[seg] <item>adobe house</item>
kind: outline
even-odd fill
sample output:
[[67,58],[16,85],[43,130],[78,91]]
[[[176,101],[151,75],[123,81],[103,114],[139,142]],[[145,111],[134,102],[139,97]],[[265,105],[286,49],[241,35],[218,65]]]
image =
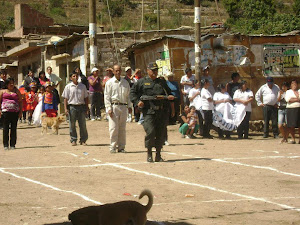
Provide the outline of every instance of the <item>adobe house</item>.
[[52,18],[48,17],[27,5],[28,4],[16,4],[14,14],[15,23],[15,27],[14,31],[5,34],[5,37],[19,37],[21,38],[27,35],[32,34],[54,35],[58,35],[67,36],[73,34],[74,32],[79,33],[83,32],[88,31],[88,27],[86,26],[68,25],[54,24],[54,20]]
[[[252,36],[224,34],[220,35],[206,35],[201,38],[201,68],[207,65],[211,66],[210,74],[213,78],[215,85],[229,82],[232,73],[237,72],[241,74],[242,79],[247,81],[249,87],[255,94],[259,87],[265,83],[266,76],[270,76],[274,77],[275,83],[279,85],[285,81],[289,81],[294,78],[299,79],[300,75],[300,31],[296,31],[285,34],[268,36]],[[172,71],[175,75],[175,79],[179,82],[182,75],[184,75],[184,69],[187,67],[194,69],[195,64],[194,45],[194,39],[193,35],[164,35],[166,36],[154,39],[149,41],[132,45],[127,48],[126,52],[133,68],[140,68],[146,75],[146,65],[152,61],[156,61],[160,68],[159,73],[163,74],[168,70]],[[255,100],[252,105],[253,109],[252,116],[252,120],[262,119],[262,110],[258,108]]]
[[64,38],[55,36],[49,37],[42,36],[38,40],[35,35],[36,40],[31,40],[12,49],[7,52],[7,56],[12,57],[18,57],[18,85],[22,85],[21,84],[29,69],[32,69],[36,77],[41,70],[46,71],[47,66],[51,66],[54,74],[58,75],[62,80],[62,81],[58,89],[59,93],[61,94],[65,86],[69,80],[69,75],[73,70],[75,66],[79,66],[85,74],[86,70],[87,64],[87,55],[85,49],[87,49],[87,41],[86,39],[87,35],[74,34],[68,37]]

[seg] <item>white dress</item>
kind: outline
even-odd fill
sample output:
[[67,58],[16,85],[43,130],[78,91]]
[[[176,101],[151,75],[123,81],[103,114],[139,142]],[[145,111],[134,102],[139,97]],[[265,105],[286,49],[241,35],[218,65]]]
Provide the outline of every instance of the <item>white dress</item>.
[[35,124],[37,126],[41,126],[41,119],[40,117],[42,113],[42,104],[43,94],[40,93],[38,94],[39,102],[34,111],[32,117],[33,124]]

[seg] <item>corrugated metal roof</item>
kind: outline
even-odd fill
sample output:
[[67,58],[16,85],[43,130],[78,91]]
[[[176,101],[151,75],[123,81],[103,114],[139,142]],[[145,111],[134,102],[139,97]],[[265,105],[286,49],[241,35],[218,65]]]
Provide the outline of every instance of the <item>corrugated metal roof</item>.
[[[127,47],[124,51],[124,52],[128,52],[133,51],[136,49],[144,48],[144,47],[155,44],[156,43],[160,42],[160,41],[168,38],[173,39],[183,40],[186,41],[195,42],[195,38],[194,35],[166,35],[164,36],[150,40],[151,41],[142,42],[133,44]],[[206,34],[201,37],[201,41],[204,41],[213,36],[216,36],[213,34]]]

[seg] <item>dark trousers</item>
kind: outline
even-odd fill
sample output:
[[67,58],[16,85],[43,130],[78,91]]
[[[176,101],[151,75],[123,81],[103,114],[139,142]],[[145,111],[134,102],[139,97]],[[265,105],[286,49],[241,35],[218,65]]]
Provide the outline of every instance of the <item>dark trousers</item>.
[[226,137],[226,138],[230,138],[231,132],[230,131],[226,131],[225,129],[225,131],[218,127],[218,134],[220,138],[221,138],[225,137],[223,136],[225,133]]
[[268,105],[267,105],[263,107],[264,123],[264,134],[265,136],[269,136],[269,122],[271,119],[272,123],[272,127],[273,135],[276,136],[278,135],[278,109],[276,107]]
[[103,106],[103,97],[102,93],[98,92],[90,92],[89,95],[89,99],[91,104],[90,113],[91,118],[94,119],[97,115],[97,117],[101,117],[101,111],[100,111]]
[[238,138],[248,138],[249,132],[249,124],[251,113],[252,112],[246,112],[246,114],[243,120],[237,129]]
[[15,147],[17,139],[17,130],[18,114],[20,113],[16,112],[5,112],[2,114],[3,120],[3,143],[4,147],[8,147],[9,145],[9,141],[11,147]]
[[202,137],[203,135],[203,119],[202,115],[200,111],[196,110],[197,116],[198,114],[199,122],[199,133]]
[[86,106],[84,105],[69,105],[69,127],[71,142],[76,142],[78,138],[77,136],[76,127],[76,121],[78,121],[79,126],[80,138],[80,142],[86,142],[88,138],[88,134],[86,126],[86,122],[85,118],[86,114]]
[[154,147],[158,150],[160,151],[165,141],[166,137],[165,138],[166,132],[166,122],[168,114],[166,113],[162,110],[157,110],[159,111],[155,111],[155,114],[144,114],[144,121],[143,126],[146,133],[145,140],[145,147],[148,149]]
[[139,121],[141,112],[140,111],[138,108],[138,106],[134,106],[133,110],[134,108],[134,114],[135,122],[138,122]]
[[213,117],[212,110],[203,110],[204,116],[203,134],[203,137],[208,137],[210,136],[210,132],[212,125],[213,121]]
[[[170,116],[169,117],[169,124],[172,125],[176,124],[176,121],[178,121],[178,118],[180,110],[180,99],[176,98],[175,100],[174,98],[174,102],[175,116],[173,117],[171,117],[171,114],[172,113],[169,113]],[[171,105],[170,107],[170,111],[171,112]]]

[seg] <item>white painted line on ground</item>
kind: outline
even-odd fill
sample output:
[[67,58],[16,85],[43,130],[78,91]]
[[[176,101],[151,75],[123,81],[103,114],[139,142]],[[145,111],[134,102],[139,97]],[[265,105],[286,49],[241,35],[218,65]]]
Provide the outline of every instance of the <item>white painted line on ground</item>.
[[300,158],[300,156],[266,156],[264,157],[251,157],[235,158],[221,158],[221,160],[241,160],[256,159],[274,159],[289,158]]
[[212,161],[214,161],[230,164],[238,165],[242,166],[255,168],[259,169],[263,169],[272,171],[283,174],[291,176],[300,177],[300,174],[291,173],[282,171],[279,170],[271,167],[261,166],[252,165],[236,162],[229,161],[218,159],[212,159]]
[[62,153],[71,155],[75,157],[77,157],[79,156],[73,153],[67,152],[59,152]]
[[101,162],[101,160],[93,159],[93,160],[97,162]]
[[167,152],[163,152],[166,154],[173,155],[177,155],[177,153]]
[[[176,204],[174,205],[180,204],[197,203],[206,203],[229,202],[249,201],[257,201],[253,199],[222,199],[218,199],[220,200],[215,200],[199,201],[195,201],[189,200],[189,201],[171,202],[158,203],[152,204],[158,206],[163,205]],[[283,199],[299,199],[300,197],[280,197],[268,198],[268,197],[264,199],[274,199],[278,200]]]
[[64,168],[86,168],[93,167],[104,166],[107,164],[93,164],[89,165],[81,165],[77,166],[79,165],[73,166],[52,166],[36,167],[18,167],[4,168],[0,168],[0,169],[5,170],[19,170],[36,169],[47,169]]
[[183,155],[181,156],[188,157],[194,157],[191,155]]
[[263,202],[278,206],[284,208],[292,210],[299,211],[300,213],[300,208],[296,208],[291,206],[279,203],[273,202],[263,198],[259,198],[247,195],[236,193],[224,190],[209,186],[199,184],[195,183],[188,182],[177,179],[164,176],[161,175],[148,172],[134,169],[120,165],[113,163],[108,163],[108,165],[110,165],[114,167],[126,170],[137,173],[145,174],[146,175],[155,177],[163,179],[186,185],[194,186],[210,190],[231,195],[254,200]]
[[0,169],[0,172],[10,175],[17,178],[25,180],[29,182],[43,186],[47,188],[49,188],[56,191],[68,193],[75,195],[89,202],[91,202],[95,204],[101,205],[102,203],[91,199],[88,197],[79,193],[72,191],[65,190],[55,187],[51,185],[46,184],[32,179],[21,176],[18,175],[10,172],[8,172],[2,169]]

